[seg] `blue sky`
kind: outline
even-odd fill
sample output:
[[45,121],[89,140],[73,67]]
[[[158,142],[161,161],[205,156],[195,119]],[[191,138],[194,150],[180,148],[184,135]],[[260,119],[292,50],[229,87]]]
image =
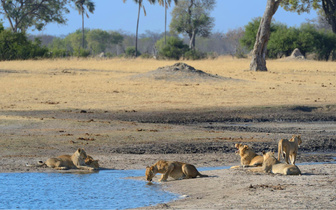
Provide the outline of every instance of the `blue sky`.
[[[115,30],[122,30],[131,33],[135,33],[137,14],[137,6],[132,0],[128,0],[124,4],[122,0],[95,0],[96,8],[94,14],[89,14],[90,18],[85,20],[85,27],[92,29]],[[211,14],[215,19],[215,23],[214,32],[226,32],[231,29],[242,27],[248,23],[254,17],[262,16],[264,12],[267,0],[217,0],[217,6]],[[164,32],[164,8],[158,5],[151,5],[145,0],[145,7],[147,12],[147,16],[144,16],[141,12],[139,32],[143,33],[147,30],[155,32]],[[65,35],[73,32],[81,27],[81,17],[77,11],[72,10],[67,16],[68,21],[66,25],[50,24],[41,32],[36,31],[30,32],[34,34]],[[287,12],[280,7],[274,17],[278,21],[284,23],[290,26],[298,26],[307,19],[312,19],[316,17],[316,11],[311,11],[308,15],[307,13],[299,15],[297,13]],[[170,13],[173,8],[169,8],[168,25],[170,21]]]

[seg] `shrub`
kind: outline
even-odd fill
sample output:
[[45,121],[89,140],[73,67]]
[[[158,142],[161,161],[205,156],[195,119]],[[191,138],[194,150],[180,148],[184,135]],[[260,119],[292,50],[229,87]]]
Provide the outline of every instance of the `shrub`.
[[[125,56],[128,57],[135,57],[135,47],[127,47],[125,52]],[[137,55],[139,56],[142,54],[138,51],[137,50]]]
[[83,57],[88,57],[90,55],[90,51],[86,49],[80,48],[81,49],[74,50],[73,56],[74,54],[74,56]]
[[168,37],[167,42],[167,43],[164,47],[159,50],[159,56],[162,57],[169,59],[173,59],[178,60],[189,50],[188,46],[184,44],[182,40],[176,37]]
[[197,50],[188,50],[188,51],[184,53],[184,59],[189,60],[194,60],[203,59],[207,57],[206,54],[201,52]]
[[25,33],[13,33],[13,32],[9,30],[4,30],[0,25],[0,60],[6,60],[31,59],[41,57],[46,57],[48,54],[48,49],[44,47],[40,47],[41,43],[37,38],[34,42],[28,40],[28,39]]

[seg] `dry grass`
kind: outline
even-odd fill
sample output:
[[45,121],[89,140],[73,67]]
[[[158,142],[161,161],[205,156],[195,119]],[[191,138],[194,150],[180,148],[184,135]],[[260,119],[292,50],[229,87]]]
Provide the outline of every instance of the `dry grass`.
[[28,61],[12,61],[0,63],[0,109],[5,110],[41,110],[64,109],[90,109],[113,110],[146,110],[169,109],[183,109],[213,107],[232,107],[288,105],[336,104],[336,74],[335,63],[331,62],[276,60],[267,61],[269,72],[252,72],[248,70],[250,59],[233,59],[226,56],[215,60],[191,61],[184,61],[189,65],[209,73],[240,80],[241,81],[201,82],[190,82],[185,83],[177,82],[130,80],[130,76],[154,70],[160,67],[177,63],[173,61],[164,61],[136,59],[111,59],[107,60],[85,59],[71,59]]

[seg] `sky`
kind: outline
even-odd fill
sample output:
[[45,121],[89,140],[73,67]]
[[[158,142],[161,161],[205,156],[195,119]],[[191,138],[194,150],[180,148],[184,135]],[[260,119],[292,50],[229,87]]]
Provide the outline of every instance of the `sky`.
[[[89,14],[89,18],[85,18],[85,27],[90,29],[115,30],[122,30],[122,31],[135,34],[138,8],[133,0],[128,0],[124,4],[122,0],[93,0],[97,6],[94,14]],[[253,18],[258,17],[263,15],[266,6],[267,0],[218,0],[215,9],[210,13],[215,19],[215,26],[212,32],[220,32],[225,33],[230,30],[236,29],[245,25]],[[148,16],[144,16],[143,11],[141,11],[139,30],[139,34],[144,33],[148,30],[159,33],[164,31],[164,7],[157,5],[150,5],[148,1],[144,0],[144,5]],[[29,31],[28,33],[39,35],[51,35],[60,36],[69,34],[81,28],[81,17],[76,10],[72,8],[69,14],[66,15],[68,21],[66,25],[54,24],[50,24],[42,31]],[[284,11],[281,7],[274,16],[275,20],[286,24],[289,26],[299,26],[308,19],[316,18],[316,12],[312,10],[309,14],[305,13],[300,15],[296,13]],[[172,6],[168,12],[168,27],[170,22],[172,9],[174,4]],[[4,19],[5,27],[9,26],[7,22]]]

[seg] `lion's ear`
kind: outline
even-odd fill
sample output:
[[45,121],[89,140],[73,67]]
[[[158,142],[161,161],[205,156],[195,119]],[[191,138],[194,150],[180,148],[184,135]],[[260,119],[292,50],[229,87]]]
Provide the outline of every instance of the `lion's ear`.
[[79,147],[77,151],[80,153],[81,151],[81,149]]
[[248,145],[244,145],[244,148],[247,149],[249,148]]
[[151,167],[147,166],[146,165],[146,169]]
[[264,151],[261,152],[263,153],[261,154],[266,155],[266,152]]

